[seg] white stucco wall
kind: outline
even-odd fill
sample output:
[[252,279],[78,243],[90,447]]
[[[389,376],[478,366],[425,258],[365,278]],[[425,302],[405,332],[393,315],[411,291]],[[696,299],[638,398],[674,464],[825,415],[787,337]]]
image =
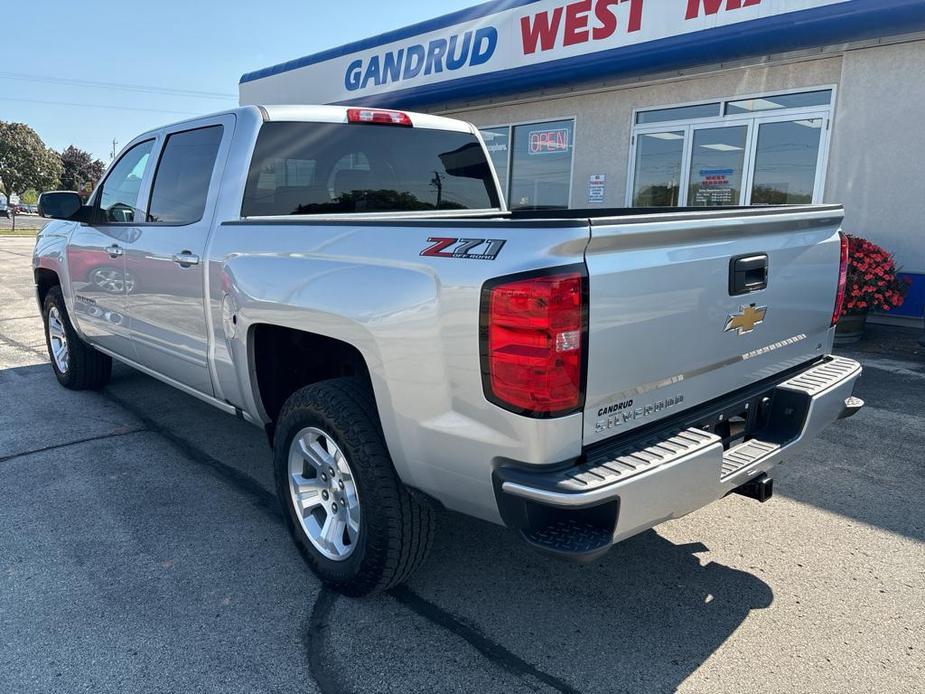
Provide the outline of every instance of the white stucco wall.
[[896,254],[898,263],[908,272],[925,273],[925,125],[925,40],[851,51],[844,55],[827,181],[826,200],[842,202],[846,207],[846,230],[869,238]]

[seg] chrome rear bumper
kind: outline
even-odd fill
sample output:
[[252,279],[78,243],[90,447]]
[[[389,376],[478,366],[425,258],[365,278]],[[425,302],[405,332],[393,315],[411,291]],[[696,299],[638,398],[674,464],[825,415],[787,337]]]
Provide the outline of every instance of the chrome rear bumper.
[[[532,527],[552,524],[557,530],[551,534],[561,539],[564,527],[578,523],[597,528],[599,537],[610,537],[608,546],[667,520],[684,516],[726,495],[799,452],[829,424],[856,413],[864,403],[851,395],[862,370],[859,362],[834,356],[774,386],[762,400],[770,409],[760,430],[749,440],[724,450],[723,439],[713,432],[691,427],[662,431],[650,437],[589,452],[581,464],[554,471],[501,470],[496,485],[503,516],[508,523],[523,530],[529,541],[531,531],[549,537],[548,527]],[[698,420],[694,411],[688,421]],[[528,508],[517,510],[518,502]]]

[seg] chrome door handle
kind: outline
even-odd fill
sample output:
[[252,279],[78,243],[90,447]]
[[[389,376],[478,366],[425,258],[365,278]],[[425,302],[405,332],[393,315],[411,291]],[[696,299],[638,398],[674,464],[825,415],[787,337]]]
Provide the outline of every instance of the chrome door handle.
[[124,254],[124,250],[119,246],[114,244],[104,249],[111,258],[119,258]]
[[193,254],[188,251],[184,251],[174,255],[172,259],[173,261],[183,267],[188,267],[197,265],[201,262],[199,256]]

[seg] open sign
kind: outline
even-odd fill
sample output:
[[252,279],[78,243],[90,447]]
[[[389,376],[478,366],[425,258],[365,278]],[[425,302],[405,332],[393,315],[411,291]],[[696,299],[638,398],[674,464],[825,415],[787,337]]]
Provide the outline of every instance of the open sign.
[[528,135],[528,151],[531,155],[568,152],[569,148],[570,132],[568,128],[556,128],[558,129],[536,130],[530,131]]

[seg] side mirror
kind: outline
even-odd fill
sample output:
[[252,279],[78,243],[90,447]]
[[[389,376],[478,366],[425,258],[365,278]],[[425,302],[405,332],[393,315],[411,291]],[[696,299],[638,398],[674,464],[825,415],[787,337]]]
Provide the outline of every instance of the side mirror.
[[84,206],[81,197],[75,192],[65,191],[43,192],[39,198],[38,205],[39,214],[43,217],[83,222],[89,221],[91,208]]

